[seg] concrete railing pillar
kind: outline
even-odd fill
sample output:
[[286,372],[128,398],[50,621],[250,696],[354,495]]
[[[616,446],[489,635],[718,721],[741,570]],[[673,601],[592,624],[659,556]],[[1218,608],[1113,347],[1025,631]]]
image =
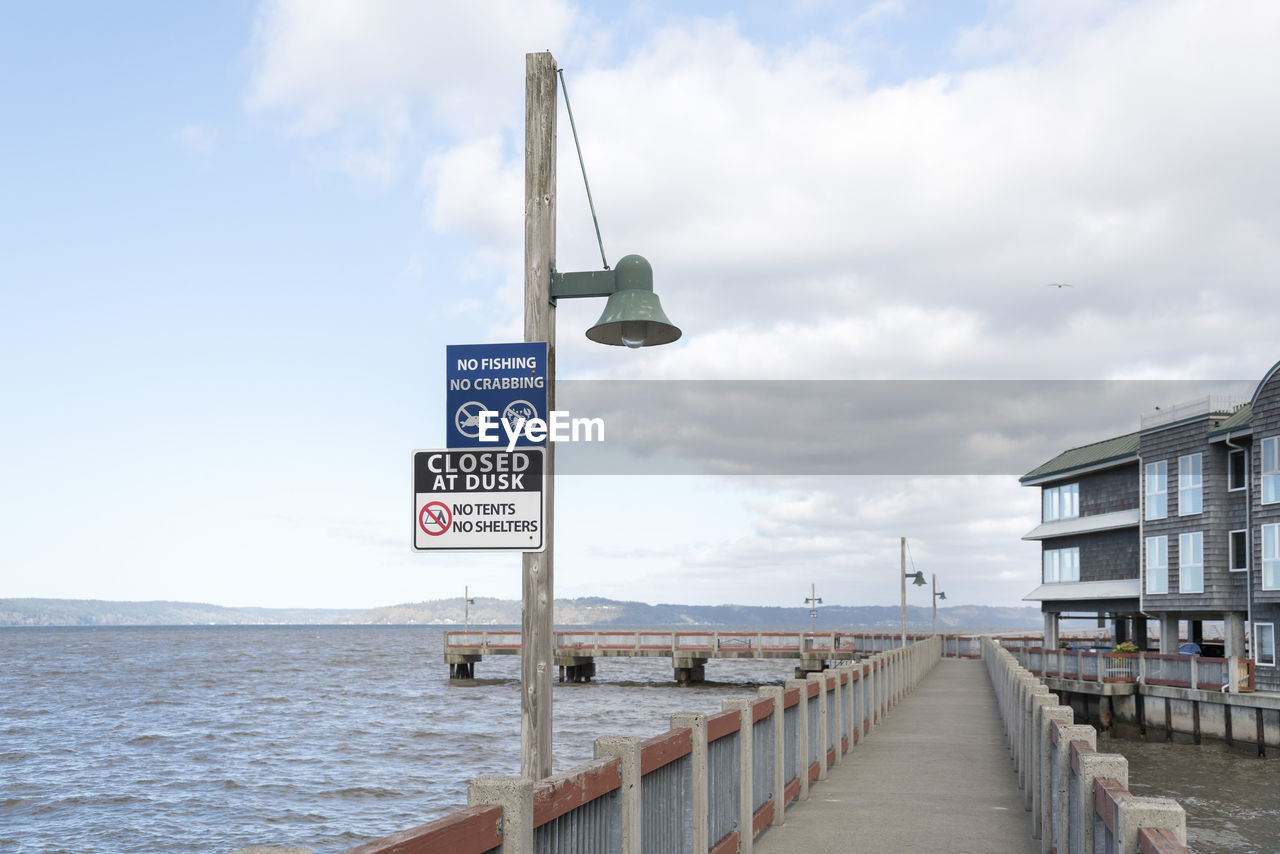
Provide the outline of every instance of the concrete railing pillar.
[[691,731],[692,807],[693,846],[695,851],[707,851],[709,846],[708,837],[708,759],[707,736],[707,715],[703,713],[676,713],[671,715],[671,729],[688,727]]
[[1117,849],[1122,852],[1138,851],[1138,834],[1140,829],[1162,829],[1171,831],[1179,844],[1186,846],[1185,810],[1177,801],[1166,798],[1128,796],[1117,802],[1116,833]]
[[1024,793],[1024,805],[1028,806],[1034,762],[1034,724],[1035,698],[1049,695],[1048,688],[1037,680],[1025,696],[1023,706],[1020,710],[1019,718],[1021,731],[1020,742],[1021,760],[1019,768],[1019,784]]
[[1033,838],[1038,838],[1039,815],[1041,793],[1040,784],[1043,772],[1040,762],[1041,758],[1038,735],[1042,718],[1042,712],[1045,707],[1058,706],[1058,697],[1053,694],[1033,694],[1028,724],[1029,775],[1023,794],[1024,808],[1033,811]]
[[640,739],[634,737],[608,736],[595,739],[593,756],[597,759],[615,757],[620,758],[621,784],[620,790],[621,810],[621,854],[639,854],[643,851],[641,805],[641,756]]
[[1069,812],[1072,769],[1071,758],[1071,742],[1076,741],[1084,742],[1090,750],[1096,750],[1096,731],[1092,726],[1084,725],[1065,724],[1056,727],[1057,737],[1056,762],[1048,769],[1051,776],[1050,805],[1051,820],[1044,835],[1050,838],[1051,848],[1059,852],[1071,852],[1070,842],[1071,826]]
[[722,700],[722,711],[737,711],[739,715],[739,818],[738,825],[740,854],[751,854],[753,847],[753,760],[754,756],[753,739],[754,732],[753,711],[753,702],[749,699],[732,698]]
[[1083,753],[1079,755],[1078,768],[1074,777],[1077,802],[1080,806],[1077,824],[1071,829],[1073,846],[1072,850],[1086,854],[1106,854],[1100,851],[1095,852],[1096,823],[1097,815],[1095,808],[1095,781],[1101,778],[1114,778],[1127,790],[1128,782],[1127,759],[1118,754]]
[[1039,734],[1038,743],[1039,794],[1038,809],[1033,810],[1033,837],[1041,840],[1041,854],[1049,854],[1053,846],[1053,787],[1054,769],[1051,759],[1051,728],[1056,722],[1068,725],[1073,724],[1073,711],[1070,706],[1042,706],[1039,721],[1037,725]]
[[785,682],[785,690],[797,689],[799,696],[799,701],[796,707],[797,723],[797,743],[796,748],[799,759],[799,769],[800,791],[797,799],[803,800],[808,798],[809,790],[809,752],[807,679],[790,679]]
[[773,700],[773,714],[772,718],[774,741],[773,811],[771,824],[778,825],[783,824],[785,805],[785,789],[786,779],[785,754],[784,690],[781,686],[766,686],[759,689],[759,696]]
[[834,690],[828,694],[828,715],[831,719],[834,733],[834,761],[836,765],[842,764],[843,758],[843,748],[842,744],[844,693],[841,683],[841,672],[838,668],[824,671],[825,676],[830,680],[834,681]]
[[873,729],[877,721],[876,703],[877,679],[874,655],[863,662],[863,699],[865,720],[868,726],[868,732]]
[[531,778],[489,775],[484,775],[471,780],[468,784],[468,806],[487,805],[502,807],[502,854],[533,854],[534,809],[533,800],[534,782]]
[[[826,688],[826,677],[824,672],[810,674],[807,678],[808,682],[818,684],[819,688],[816,699],[818,706],[818,736],[816,740],[818,745],[818,760],[819,766],[818,781],[827,780],[828,772],[827,736],[829,731],[828,720],[829,711],[828,694]],[[814,734],[810,734],[811,739]]]

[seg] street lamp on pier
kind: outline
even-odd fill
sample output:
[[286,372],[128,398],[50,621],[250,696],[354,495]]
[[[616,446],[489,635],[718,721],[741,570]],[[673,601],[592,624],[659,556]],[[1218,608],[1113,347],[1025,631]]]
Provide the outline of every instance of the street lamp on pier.
[[909,577],[915,586],[924,586],[925,582],[921,570],[908,574],[906,570],[907,556],[907,542],[905,537],[901,537],[900,544],[901,560],[900,564],[901,572],[901,644],[904,649],[907,645],[906,598],[906,582]]
[[932,574],[933,606],[933,612],[932,616],[933,620],[932,633],[937,634],[936,622],[937,603],[938,599],[945,600],[946,596],[945,592],[937,591],[936,586],[936,574]]
[[[682,332],[667,319],[652,288],[652,271],[648,261],[637,255],[624,256],[613,270],[563,273],[555,269],[557,66],[551,52],[526,54],[524,341],[547,343],[547,412],[555,409],[555,308],[559,298],[609,297],[601,317],[585,334],[600,343],[634,348],[672,343]],[[545,551],[522,553],[521,775],[539,780],[552,773],[552,675],[554,659],[553,603],[554,507],[554,445],[548,441],[545,450]]]
[[819,597],[816,597],[816,588],[814,584],[811,584],[811,596],[805,599],[806,604],[810,604],[811,628],[811,632],[816,634],[816,627],[817,605],[822,603],[823,600]]

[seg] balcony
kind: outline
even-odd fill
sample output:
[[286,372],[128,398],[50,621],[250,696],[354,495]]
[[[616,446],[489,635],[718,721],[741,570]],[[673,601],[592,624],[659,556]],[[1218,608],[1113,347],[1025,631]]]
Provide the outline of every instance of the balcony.
[[1135,508],[1107,513],[1082,516],[1042,523],[1021,538],[1024,540],[1036,541],[1056,537],[1113,530],[1139,526],[1139,509]]

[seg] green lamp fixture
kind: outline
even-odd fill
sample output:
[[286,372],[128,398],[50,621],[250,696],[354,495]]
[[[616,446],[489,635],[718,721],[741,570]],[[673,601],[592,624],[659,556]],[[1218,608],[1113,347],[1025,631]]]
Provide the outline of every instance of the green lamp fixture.
[[936,595],[938,599],[944,600],[947,598],[945,592],[938,592]]
[[619,260],[614,270],[563,273],[551,271],[551,299],[607,296],[608,300],[599,320],[585,332],[589,339],[602,344],[635,348],[668,344],[680,339],[682,332],[665,315],[658,297],[653,291],[651,266],[644,257],[632,254]]
[[905,578],[912,580],[913,585],[918,586],[924,586],[926,583],[923,577],[923,571],[918,571],[914,573],[906,573]]

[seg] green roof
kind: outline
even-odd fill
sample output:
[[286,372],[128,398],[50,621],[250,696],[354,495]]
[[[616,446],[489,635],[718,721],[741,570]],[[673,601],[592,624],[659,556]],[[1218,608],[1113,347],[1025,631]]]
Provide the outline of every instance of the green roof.
[[1139,432],[1124,435],[1071,449],[1062,453],[1029,472],[1020,478],[1020,483],[1042,478],[1050,475],[1069,472],[1081,468],[1098,465],[1115,460],[1119,460],[1137,455],[1139,446]]
[[1209,438],[1235,431],[1251,428],[1251,419],[1252,413],[1251,404],[1246,403],[1241,406],[1217,428],[1209,433]]

